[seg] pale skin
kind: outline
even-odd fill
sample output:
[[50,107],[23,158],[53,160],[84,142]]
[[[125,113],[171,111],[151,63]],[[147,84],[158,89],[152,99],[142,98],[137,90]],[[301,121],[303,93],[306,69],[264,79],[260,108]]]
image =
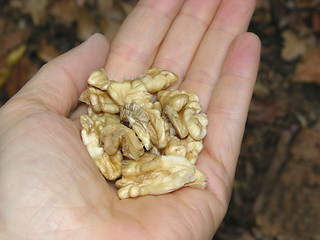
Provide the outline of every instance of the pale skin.
[[[119,32],[110,45],[103,36],[97,34],[76,48],[45,65],[0,111],[0,239],[92,239],[96,240],[119,239],[200,239],[211,239],[225,215],[232,190],[232,184],[251,97],[259,63],[260,41],[254,34],[246,32],[252,14],[254,10],[255,0],[142,0],[123,24]],[[79,115],[85,108],[79,108],[70,115],[70,111],[77,105],[80,94],[86,87],[86,80],[91,72],[105,66],[106,71],[111,79],[120,80],[126,77],[134,77],[153,66],[161,67],[174,72],[181,78],[175,87],[195,92],[200,96],[203,107],[209,118],[208,133],[204,141],[204,149],[196,166],[208,174],[208,188],[204,190],[185,188],[169,194],[158,196],[146,196],[133,199],[119,200],[113,187],[106,182],[91,159],[80,137]]]

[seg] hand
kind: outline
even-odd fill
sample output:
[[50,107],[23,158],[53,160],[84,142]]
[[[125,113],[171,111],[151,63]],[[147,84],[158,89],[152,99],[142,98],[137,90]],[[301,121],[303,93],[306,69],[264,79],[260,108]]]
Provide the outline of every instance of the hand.
[[[225,215],[231,193],[233,179],[248,110],[259,63],[260,41],[256,36],[250,33],[245,33],[254,9],[255,0],[187,0],[141,0],[138,5],[128,17],[109,48],[106,39],[100,35],[95,35],[81,45],[44,66],[33,79],[0,110],[0,239],[167,239],[211,239]],[[208,174],[208,190],[185,188],[169,194],[158,196],[147,196],[134,199],[119,200],[116,195],[116,190],[106,182],[91,159],[80,139],[79,109],[69,116],[69,112],[76,106],[81,92],[85,89],[89,73],[104,66],[111,79],[121,80],[125,77],[135,77],[151,66],[157,66],[175,72],[181,79],[175,86],[198,94],[209,119],[208,133],[204,142],[204,149],[199,158],[197,166]]]

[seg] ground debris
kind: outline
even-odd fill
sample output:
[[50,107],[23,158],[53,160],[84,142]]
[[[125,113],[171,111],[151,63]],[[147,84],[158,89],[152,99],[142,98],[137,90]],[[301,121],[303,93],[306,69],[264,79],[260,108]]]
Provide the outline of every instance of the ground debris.
[[234,190],[229,210],[222,226],[219,230],[214,239],[218,240],[261,239],[287,240],[310,239],[319,239],[320,211],[318,201],[320,197],[320,111],[319,107],[320,101],[320,50],[319,40],[320,24],[320,0],[257,0],[257,8],[249,29],[258,34],[262,41],[262,56],[258,78],[250,108],[247,125],[236,174]]
[[312,82],[316,83],[320,85],[320,67],[319,69],[320,63],[320,45],[316,46],[318,47],[313,47],[309,49],[303,57],[302,61],[297,64],[297,67],[295,72],[295,76],[294,76],[296,81],[303,82],[312,83]]
[[[258,34],[262,42],[262,55],[257,84],[255,88],[236,174],[234,191],[226,218],[215,237],[216,240],[270,239],[280,240],[287,239],[319,239],[320,211],[318,201],[320,197],[320,155],[319,151],[320,141],[320,44],[320,0],[256,0],[256,10],[248,30]],[[96,31],[102,33],[110,40],[114,37],[124,19],[136,4],[137,0],[6,0],[1,2],[0,19],[0,107],[23,86],[35,73],[46,62],[78,45]],[[8,66],[7,57],[18,49],[22,49],[26,48],[13,65]]]

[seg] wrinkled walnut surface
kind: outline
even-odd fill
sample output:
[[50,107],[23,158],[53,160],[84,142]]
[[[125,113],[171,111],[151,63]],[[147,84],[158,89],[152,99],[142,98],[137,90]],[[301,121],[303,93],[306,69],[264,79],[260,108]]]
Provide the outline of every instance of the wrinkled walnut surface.
[[90,76],[88,80],[89,87],[81,94],[80,100],[88,105],[88,114],[79,116],[82,127],[81,136],[91,157],[101,172],[107,180],[116,180],[115,185],[118,189],[118,195],[120,199],[149,195],[158,195],[171,192],[185,186],[205,189],[207,185],[205,174],[195,166],[199,154],[203,148],[202,140],[206,134],[206,127],[208,123],[207,116],[202,111],[198,95],[181,90],[163,90],[176,82],[178,78],[174,73],[158,68],[151,68],[137,78],[120,82],[109,80],[104,70],[94,71]]

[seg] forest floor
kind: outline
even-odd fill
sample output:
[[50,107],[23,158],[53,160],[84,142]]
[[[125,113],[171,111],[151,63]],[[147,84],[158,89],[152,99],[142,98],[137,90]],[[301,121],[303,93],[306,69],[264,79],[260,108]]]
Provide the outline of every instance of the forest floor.
[[[214,239],[219,240],[242,240],[261,239],[290,240],[301,239],[320,240],[320,71],[320,0],[257,0],[256,10],[248,30],[260,36],[262,43],[262,53],[258,77],[249,111],[248,120],[241,150],[230,207],[224,221]],[[101,32],[112,39],[123,20],[135,4],[136,0],[29,0],[2,0],[0,11],[0,107],[24,85],[44,63],[65,52],[87,39],[92,33]]]

